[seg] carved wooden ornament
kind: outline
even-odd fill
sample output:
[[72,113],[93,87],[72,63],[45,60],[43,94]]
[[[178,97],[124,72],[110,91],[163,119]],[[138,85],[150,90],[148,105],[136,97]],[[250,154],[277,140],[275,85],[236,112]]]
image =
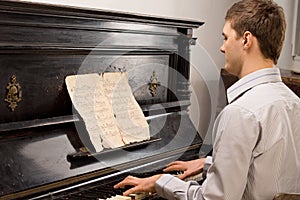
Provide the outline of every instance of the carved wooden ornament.
[[149,89],[152,96],[154,97],[156,94],[157,87],[160,86],[160,82],[159,82],[157,77],[155,71],[153,71],[152,76],[150,78]]
[[7,90],[7,95],[5,99],[5,101],[9,103],[9,107],[11,108],[11,111],[14,111],[17,106],[17,103],[21,101],[22,99],[22,92],[21,87],[17,81],[16,77],[14,74],[11,78],[11,82],[8,83],[6,88]]

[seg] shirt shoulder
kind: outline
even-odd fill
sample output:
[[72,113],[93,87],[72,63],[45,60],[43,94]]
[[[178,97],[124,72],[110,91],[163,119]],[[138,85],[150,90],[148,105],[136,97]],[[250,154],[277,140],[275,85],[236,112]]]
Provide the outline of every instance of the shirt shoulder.
[[280,82],[276,82],[274,83],[267,83],[258,85],[252,88],[239,97],[236,101],[232,102],[232,105],[238,106],[250,111],[250,112],[255,113],[270,107],[271,106],[277,106],[281,104],[286,104],[290,102],[294,102],[300,104],[300,100],[284,83]]

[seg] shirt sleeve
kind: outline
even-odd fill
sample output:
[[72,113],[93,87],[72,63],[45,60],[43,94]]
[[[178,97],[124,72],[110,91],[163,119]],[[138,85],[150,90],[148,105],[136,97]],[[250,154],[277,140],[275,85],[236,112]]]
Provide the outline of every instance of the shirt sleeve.
[[[242,197],[246,187],[249,168],[251,162],[253,150],[258,140],[260,132],[259,123],[258,123],[254,114],[240,107],[230,105],[221,112],[215,123],[213,134],[215,135],[215,139],[213,151],[212,161],[207,173],[207,177],[202,186],[201,186],[196,182],[185,182],[171,175],[162,175],[156,183],[155,188],[159,196],[172,200],[174,199],[187,200],[195,199],[216,200],[223,200],[242,199]],[[206,164],[210,163],[211,159],[207,159],[205,163]]]
[[203,169],[202,174],[202,178],[205,179],[206,179],[207,175],[207,172],[212,163],[212,157],[211,156],[207,156],[205,160]]
[[202,188],[198,183],[194,181],[190,181],[186,182],[179,179],[173,176],[168,174],[164,174],[156,181],[155,186],[156,191],[158,195],[169,200],[190,200],[192,199],[203,200],[202,193]]
[[211,165],[212,163],[212,157],[211,156],[207,156],[205,160],[205,163],[203,164],[207,165]]
[[205,199],[222,199],[226,200],[237,199],[241,199],[245,190],[247,182],[249,168],[253,157],[252,154],[254,148],[257,143],[260,133],[260,127],[255,115],[246,109],[235,105],[228,105],[219,116],[216,121],[213,132],[215,139],[213,150],[213,155],[212,164],[208,170],[206,180],[203,184],[203,195]]

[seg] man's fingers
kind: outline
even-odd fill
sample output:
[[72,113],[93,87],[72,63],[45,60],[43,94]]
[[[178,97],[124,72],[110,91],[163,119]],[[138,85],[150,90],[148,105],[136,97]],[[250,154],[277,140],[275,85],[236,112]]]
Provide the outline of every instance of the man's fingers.
[[184,179],[192,175],[192,171],[191,173],[189,170],[185,171],[183,172],[185,173],[178,175],[178,178],[183,180]]
[[182,174],[177,176],[178,178],[182,180],[186,178],[188,176],[184,173]]
[[114,188],[125,188],[125,186],[134,186],[126,191],[122,194],[127,196],[131,194],[145,192],[155,192],[155,187],[154,189],[155,182],[159,179],[161,175],[160,174],[145,178],[139,178],[131,176],[126,177],[124,180],[115,185],[114,184]]
[[142,192],[144,191],[140,190],[138,186],[131,188],[127,190],[122,194],[125,196],[130,196],[128,195],[133,194]]
[[186,168],[183,164],[179,163],[181,164],[176,164],[168,166],[164,169],[163,170],[164,172],[175,171],[185,171],[186,169]]
[[166,166],[168,167],[174,165],[178,165],[184,162],[180,161],[175,161],[170,163]]
[[132,176],[129,176],[127,177],[122,181],[118,183],[115,185],[114,184],[114,188],[123,188],[128,185],[131,185],[136,186],[137,184],[136,182],[137,178]]
[[113,186],[115,189],[120,188],[124,188],[126,186],[124,182],[124,180],[120,182]]

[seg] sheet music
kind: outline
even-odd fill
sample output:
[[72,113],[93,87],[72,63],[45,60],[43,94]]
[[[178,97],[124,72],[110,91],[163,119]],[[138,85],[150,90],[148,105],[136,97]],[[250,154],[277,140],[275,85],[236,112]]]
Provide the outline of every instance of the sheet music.
[[128,83],[127,73],[104,73],[103,76],[105,94],[107,95],[111,102],[112,106],[112,110],[116,119],[118,126],[121,131],[122,138],[125,144],[128,144],[134,142],[150,139],[149,127],[143,113],[135,99],[132,93],[131,87]]
[[140,108],[133,95],[130,87],[128,83],[127,73],[110,72],[112,73],[96,74],[88,74],[68,76],[66,79],[66,83],[68,91],[74,106],[83,119],[90,137],[90,139],[97,152],[101,151],[105,148],[116,148],[130,143],[149,139],[150,137],[149,128],[145,118]]

